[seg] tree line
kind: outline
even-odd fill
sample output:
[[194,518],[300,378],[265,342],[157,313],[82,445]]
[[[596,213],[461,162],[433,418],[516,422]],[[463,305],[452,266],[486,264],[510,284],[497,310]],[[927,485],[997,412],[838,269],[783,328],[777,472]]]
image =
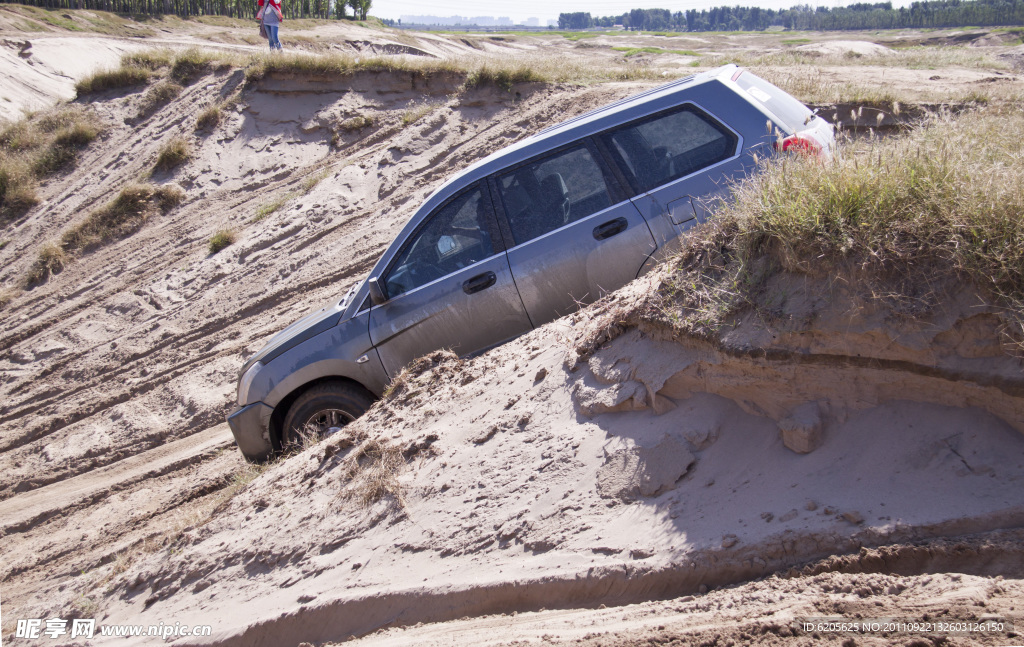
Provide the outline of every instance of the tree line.
[[[224,16],[236,18],[254,18],[258,9],[257,0],[15,0],[14,3],[50,9],[81,9],[111,12],[124,15],[145,16],[175,15],[184,18],[195,16]],[[373,0],[282,0],[282,11],[287,18],[354,19],[365,20]],[[12,3],[11,0],[0,0],[0,3]],[[348,13],[347,8],[352,8],[352,15]]]
[[802,5],[783,10],[775,10],[756,7],[722,6],[698,11],[672,12],[665,9],[635,9],[617,16],[594,17],[588,12],[562,13],[559,17],[559,29],[571,30],[609,27],[620,25],[632,30],[655,31],[757,31],[776,26],[792,30],[849,30],[915,28],[941,28],[971,26],[1024,26],[1024,0],[924,0],[914,2],[908,7],[894,8],[891,2],[859,3],[833,8]]

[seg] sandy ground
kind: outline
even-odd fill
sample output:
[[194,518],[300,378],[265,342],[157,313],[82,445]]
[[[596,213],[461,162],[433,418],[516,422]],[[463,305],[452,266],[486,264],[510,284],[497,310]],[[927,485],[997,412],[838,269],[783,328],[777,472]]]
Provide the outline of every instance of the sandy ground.
[[[723,640],[760,642],[810,640],[806,632],[782,635],[793,619],[812,615],[976,619],[988,613],[1014,618],[1020,591],[1016,529],[1024,518],[1024,458],[1019,399],[989,383],[1018,384],[1022,366],[995,348],[985,318],[972,319],[963,294],[918,330],[890,328],[885,313],[829,319],[813,334],[792,333],[779,348],[879,360],[884,366],[801,374],[792,363],[767,366],[633,331],[580,360],[574,350],[603,312],[564,320],[465,365],[443,358],[385,405],[335,440],[258,472],[241,461],[223,424],[241,362],[284,324],[340,295],[366,272],[422,198],[453,171],[545,126],[650,86],[640,82],[461,90],[458,78],[436,78],[424,87],[397,73],[334,79],[271,78],[243,90],[237,107],[212,133],[193,132],[198,110],[240,88],[241,73],[224,71],[198,78],[168,107],[139,120],[140,93],[111,92],[86,102],[106,129],[73,170],[41,187],[44,202],[0,233],[0,283],[16,287],[43,244],[150,169],[162,144],[178,133],[192,138],[196,156],[180,170],[153,179],[183,187],[187,201],[126,239],[93,251],[0,310],[0,577],[5,641],[19,618],[96,617],[103,623],[181,620],[214,626],[216,644],[291,644],[357,637],[382,644],[490,644],[562,641],[595,644]],[[545,55],[683,70],[691,58],[672,55],[627,62],[611,43],[754,51],[760,43],[751,35],[714,40],[630,36],[590,39],[415,36],[343,24],[296,29],[296,44],[310,50],[435,57]],[[67,96],[74,79],[141,45],[138,38],[28,31],[5,9],[0,12],[5,62],[4,115]],[[1019,94],[1020,82],[1008,63],[989,68],[951,65],[937,70],[848,65],[814,67],[808,87],[884,81],[923,102],[991,86]],[[362,505],[359,451],[370,438],[406,452],[391,495]],[[147,44],[255,49],[240,28],[176,23],[154,27]],[[825,445],[801,456],[781,444],[778,422],[805,401],[824,402]],[[934,556],[866,570],[827,561],[863,548]],[[239,241],[219,254],[208,254],[207,239],[222,228],[235,228]],[[905,364],[943,368],[943,377],[928,382]],[[360,115],[373,118],[371,127],[347,131],[339,125]],[[780,67],[771,73],[796,85],[804,70]],[[699,364],[707,376],[699,387],[682,367]],[[259,207],[284,199],[283,207],[258,220]],[[318,173],[324,178],[307,192],[301,182]]]

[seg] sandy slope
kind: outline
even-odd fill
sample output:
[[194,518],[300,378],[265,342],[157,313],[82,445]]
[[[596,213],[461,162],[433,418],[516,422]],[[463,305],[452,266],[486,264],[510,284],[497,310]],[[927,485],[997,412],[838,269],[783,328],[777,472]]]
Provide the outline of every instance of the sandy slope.
[[[461,78],[434,77],[425,87],[400,74],[364,74],[345,79],[272,78],[243,90],[237,107],[213,133],[194,133],[198,110],[241,87],[240,72],[207,73],[154,116],[138,117],[139,93],[110,93],[87,101],[106,130],[73,170],[41,187],[44,203],[0,232],[0,283],[17,285],[42,244],[148,172],[164,142],[178,133],[192,138],[197,156],[178,171],[152,178],[184,187],[187,201],[126,239],[93,251],[0,310],[0,521],[5,637],[18,617],[101,617],[104,622],[185,619],[212,624],[226,644],[281,644],[279,637],[325,641],[397,624],[445,620],[470,615],[635,602],[742,581],[864,545],[911,545],[940,536],[983,533],[969,541],[1013,554],[991,530],[1021,525],[1019,398],[991,384],[1018,384],[1021,366],[994,348],[986,320],[965,315],[966,293],[918,330],[893,328],[883,311],[863,315],[853,332],[844,305],[813,334],[795,330],[778,343],[752,333],[741,339],[787,351],[847,358],[850,368],[820,370],[790,361],[767,365],[739,356],[630,331],[579,362],[576,351],[598,311],[556,324],[464,366],[445,359],[351,431],[409,450],[398,478],[406,505],[389,496],[365,508],[352,498],[347,475],[358,449],[338,440],[278,464],[247,487],[240,457],[219,440],[240,363],[283,324],[340,295],[365,273],[421,199],[452,171],[540,128],[647,86],[637,83],[460,90]],[[330,25],[319,48],[372,53],[399,44],[436,56],[544,50],[543,38],[507,42],[426,36],[407,42],[377,30]],[[826,445],[802,457],[781,446],[777,422],[796,405],[825,399]],[[895,614],[918,605],[850,575],[795,584],[838,600],[863,585]],[[959,93],[988,74],[982,69],[886,71],[925,92],[943,75]],[[624,611],[625,625],[580,615],[625,645],[632,630],[676,607],[654,606]],[[991,562],[949,559],[933,569],[978,573],[970,587],[994,592],[992,574],[1021,575]],[[953,576],[905,581],[926,608],[960,590]],[[695,598],[701,612],[792,593],[754,583],[736,598]],[[252,47],[223,29],[190,26],[191,31],[165,34],[161,42],[187,44],[216,36],[221,46]],[[227,226],[239,232],[239,242],[214,256],[205,249],[210,235]],[[557,55],[611,61],[615,53],[560,42]],[[429,629],[469,645],[481,639],[455,626]],[[853,67],[825,70],[838,79],[877,72]],[[281,209],[257,222],[258,207],[288,197]],[[372,127],[348,130],[339,125],[359,116],[373,117]],[[723,611],[699,622],[744,624]],[[930,381],[906,364],[946,370]],[[302,181],[323,171],[324,179],[306,194]],[[529,627],[506,640],[539,640]],[[859,354],[877,359],[882,370],[851,359]],[[540,614],[533,627],[560,621]],[[560,638],[587,640],[573,629]],[[992,593],[999,613],[1012,612]]]
[[[650,324],[588,342],[644,304],[656,277],[639,281],[613,302],[543,328],[469,363],[439,353],[403,380],[389,399],[339,437],[275,466],[206,526],[187,533],[172,554],[155,555],[116,580],[110,623],[186,614],[218,629],[212,644],[275,644],[290,638],[315,642],[360,635],[391,624],[408,625],[502,612],[617,604],[678,595],[757,578],[819,558],[877,545],[1017,527],[1024,521],[1024,436],[1006,420],[1020,409],[1020,360],[980,352],[988,369],[970,375],[980,354],[956,343],[944,350],[935,342],[949,327],[973,327],[977,309],[957,310],[957,299],[913,325],[886,326],[886,314],[865,304],[852,316],[850,294],[814,306],[816,326],[777,327],[765,358],[736,354],[766,332],[762,322],[748,321],[718,349],[684,338],[672,341]],[[804,456],[785,447],[778,426],[807,400],[821,406],[826,441]],[[404,457],[391,493],[369,506],[359,505],[374,466],[362,443],[384,442]],[[809,285],[787,298],[794,319],[803,322],[821,286]],[[913,359],[922,338],[932,339],[932,374],[919,372]],[[803,348],[792,358],[784,354],[798,338]],[[1011,386],[991,388],[1002,374]]]

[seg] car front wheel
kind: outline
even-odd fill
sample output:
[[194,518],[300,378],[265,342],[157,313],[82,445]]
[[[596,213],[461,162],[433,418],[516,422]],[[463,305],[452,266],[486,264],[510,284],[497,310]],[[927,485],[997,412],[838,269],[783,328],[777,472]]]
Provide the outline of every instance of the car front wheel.
[[282,445],[286,447],[301,446],[304,442],[313,441],[337,432],[368,410],[374,401],[373,395],[364,388],[356,384],[337,381],[329,381],[315,385],[304,392],[292,403],[284,420],[282,435]]

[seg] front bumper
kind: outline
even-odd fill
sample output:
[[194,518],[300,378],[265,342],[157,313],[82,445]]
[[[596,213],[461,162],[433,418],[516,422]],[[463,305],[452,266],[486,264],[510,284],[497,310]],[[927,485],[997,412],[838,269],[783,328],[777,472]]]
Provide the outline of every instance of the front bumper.
[[257,402],[244,406],[233,413],[226,419],[234,436],[237,445],[244,457],[251,461],[260,462],[267,460],[273,452],[273,447],[270,437],[270,421],[273,408],[261,402]]

